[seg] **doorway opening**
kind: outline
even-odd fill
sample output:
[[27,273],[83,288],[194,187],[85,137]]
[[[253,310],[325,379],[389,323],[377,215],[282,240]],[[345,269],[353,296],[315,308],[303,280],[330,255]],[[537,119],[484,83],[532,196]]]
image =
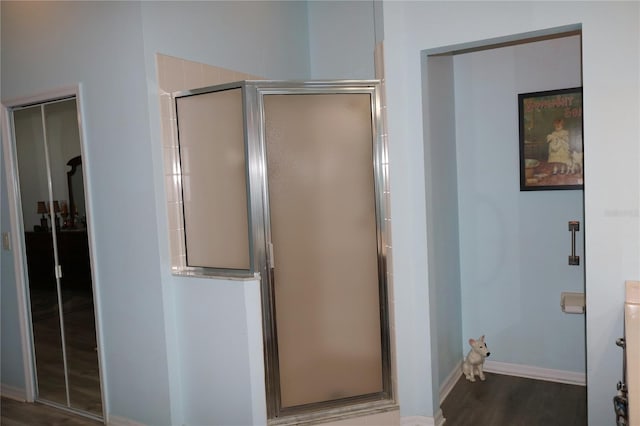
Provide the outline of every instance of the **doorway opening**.
[[87,205],[85,201],[86,189],[82,150],[82,134],[77,90],[69,89],[35,100],[18,101],[6,109],[8,136],[6,165],[11,174],[15,190],[10,196],[12,215],[12,227],[16,243],[15,254],[19,289],[24,293],[25,304],[22,308],[23,331],[26,335],[25,368],[29,373],[27,391],[29,399],[99,420],[103,419],[104,408],[97,333],[95,294],[89,238],[90,232]]
[[[584,260],[579,266],[569,265],[567,259],[571,252],[571,235],[567,227],[568,221],[584,221],[583,190],[520,191],[518,94],[582,86],[581,32],[579,27],[564,28],[519,35],[423,52],[424,121],[425,159],[428,220],[429,281],[435,296],[431,311],[436,327],[436,342],[439,358],[433,376],[437,382],[441,404],[460,377],[460,363],[469,350],[468,340],[485,335],[492,356],[485,362],[485,371],[586,386],[585,314],[566,314],[560,307],[562,292],[584,293]],[[584,239],[580,233],[575,243],[577,252],[583,253]]]

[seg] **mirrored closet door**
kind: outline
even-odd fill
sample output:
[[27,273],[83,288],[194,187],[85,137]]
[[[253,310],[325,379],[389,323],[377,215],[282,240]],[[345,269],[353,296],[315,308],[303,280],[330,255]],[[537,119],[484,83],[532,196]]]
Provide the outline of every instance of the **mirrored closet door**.
[[25,273],[28,289],[37,389],[37,400],[94,417],[101,417],[103,413],[96,332],[91,261],[88,240],[85,195],[77,104],[74,97],[12,109],[12,117],[17,175],[24,236]]

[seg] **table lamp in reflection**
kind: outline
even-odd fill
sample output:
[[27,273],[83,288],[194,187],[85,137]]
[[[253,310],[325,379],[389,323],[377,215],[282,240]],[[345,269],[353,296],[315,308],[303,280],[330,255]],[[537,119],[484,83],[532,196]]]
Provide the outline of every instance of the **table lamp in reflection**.
[[48,212],[46,205],[46,202],[42,201],[38,201],[37,204],[37,213],[42,215],[40,220],[41,224],[41,230],[46,231],[48,230],[48,224],[47,220],[46,215]]
[[60,222],[59,218],[58,213],[60,213],[60,208],[58,199],[53,201],[54,207],[54,217],[56,230],[59,230],[60,228]]
[[69,216],[67,201],[63,200],[61,201],[60,202],[60,214],[63,220],[63,224],[62,225],[63,229],[68,228],[69,226],[68,218]]

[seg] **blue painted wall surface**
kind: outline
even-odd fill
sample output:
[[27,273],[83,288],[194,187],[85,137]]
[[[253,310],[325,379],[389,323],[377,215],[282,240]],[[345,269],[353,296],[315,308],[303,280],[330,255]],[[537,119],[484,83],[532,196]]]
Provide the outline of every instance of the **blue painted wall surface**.
[[[253,51],[241,23],[259,19],[240,3],[206,2],[184,10],[174,4],[109,2],[2,2],[2,99],[30,95],[77,82],[82,82],[87,168],[95,254],[108,400],[111,414],[150,424],[179,424],[203,419],[202,406],[188,407],[184,400],[200,391],[224,395],[224,382],[207,383],[194,376],[207,370],[206,380],[224,372],[203,356],[183,352],[178,346],[183,338],[209,332],[214,335],[224,325],[208,328],[219,317],[211,312],[224,303],[220,296],[228,295],[231,306],[246,306],[224,318],[237,335],[247,336],[247,342],[220,349],[215,342],[190,342],[193,350],[202,350],[225,363],[238,354],[232,369],[251,369],[234,384],[238,392],[252,391],[251,397],[227,395],[231,403],[250,411],[254,423],[262,419],[254,367],[260,362],[247,353],[256,345],[255,286],[248,282],[241,292],[222,283],[215,287],[170,277],[162,182],[162,157],[159,150],[159,113],[157,109],[153,57],[156,51],[273,78],[309,78],[312,72],[304,26],[297,18],[299,4],[277,3],[273,11],[287,11],[282,20],[267,13],[275,28],[268,25],[252,38],[263,50]],[[586,221],[587,294],[587,338],[590,424],[606,424],[610,419],[611,384],[619,380],[621,364],[618,348],[608,343],[621,335],[623,280],[640,277],[639,158],[638,62],[640,6],[636,3],[570,3],[400,2],[385,2],[383,9],[390,157],[395,322],[399,396],[403,416],[432,416],[436,407],[432,366],[432,334],[427,259],[423,115],[421,92],[421,50],[579,23],[583,24],[583,74],[585,89],[585,114],[599,119],[585,121]],[[217,21],[224,31],[216,34],[216,14],[239,17],[229,22]],[[186,23],[190,34],[177,34],[175,23]],[[248,51],[234,49],[234,35]],[[233,418],[229,423],[246,421],[247,413]],[[292,43],[280,51],[278,43]]]
[[374,1],[341,1],[337,2],[317,1],[309,1],[308,6],[309,49],[312,79],[375,79],[374,66],[375,31],[374,20]]
[[622,306],[624,298],[624,281],[640,275],[640,172],[637,167],[640,156],[638,144],[640,133],[638,95],[639,90],[640,8],[639,3],[609,2],[391,2],[384,3],[385,64],[387,95],[394,247],[393,260],[395,291],[398,377],[402,416],[433,416],[438,401],[432,390],[433,372],[420,367],[432,364],[429,348],[435,338],[429,326],[416,325],[416,320],[429,322],[429,294],[423,290],[429,286],[426,259],[426,208],[420,197],[424,192],[425,166],[423,160],[424,126],[420,93],[422,51],[558,27],[581,24],[583,33],[583,77],[585,110],[585,220],[588,225],[585,235],[587,310],[587,365],[589,424],[610,424],[612,385],[620,378],[621,364],[620,352],[613,342],[622,334]]
[[2,2],[2,97],[6,99],[28,96],[80,82],[83,90],[82,106],[86,138],[84,156],[86,168],[95,273],[105,378],[110,414],[150,424],[168,424],[170,417],[168,370],[163,323],[167,320],[163,310],[154,208],[152,164],[149,150],[148,121],[140,7],[138,3],[118,2]]
[[432,332],[436,338],[431,345],[433,375],[436,379],[432,385],[434,396],[438,396],[442,386],[450,375],[459,372],[462,327],[458,209],[458,184],[456,156],[456,123],[454,85],[454,63],[452,55],[427,58],[424,63],[427,69],[423,76],[424,98],[423,104],[426,122],[433,124],[425,127],[425,173],[427,220],[428,256],[430,298],[432,302],[429,306]]
[[[309,79],[311,75],[309,43],[309,16],[305,2],[2,2],[2,100],[28,96],[80,82],[85,133],[85,157],[98,297],[108,414],[146,424],[266,424],[259,287],[256,281],[240,282],[179,278],[171,276],[170,268],[155,58],[156,52],[274,79]],[[346,68],[342,58],[324,60],[333,62],[336,77],[352,77],[370,66],[352,61]],[[11,268],[3,268],[3,303],[14,303],[15,297],[4,290],[5,284],[14,285]],[[359,23],[358,33],[368,34],[373,25],[365,20]],[[3,363],[20,356],[16,350],[3,353]],[[7,217],[6,203],[2,204],[2,218]],[[3,318],[12,311],[3,309]]]
[[[208,413],[205,421],[223,424],[245,424],[261,414],[254,407],[264,406],[264,401],[252,401],[256,395],[255,357],[249,352],[260,337],[247,331],[247,323],[256,328],[256,312],[247,313],[245,306],[257,309],[251,294],[259,292],[255,284],[196,283],[170,277],[165,220],[158,223],[166,204],[156,198],[163,193],[154,67],[148,59],[159,51],[274,78],[309,78],[305,3],[287,2],[268,3],[216,2],[190,4],[119,2],[2,2],[2,97],[9,100],[81,82],[85,132],[85,157],[94,246],[94,260],[102,334],[105,381],[109,414],[148,424],[203,423],[202,413]],[[183,412],[182,401],[196,395],[203,399]],[[209,405],[213,394],[226,410],[215,413]],[[172,31],[176,24],[190,22],[190,31]],[[3,268],[3,284],[14,285],[8,269]],[[227,375],[228,380],[213,380],[220,374]],[[248,34],[245,23],[256,32]],[[2,358],[11,361],[13,353]],[[246,336],[229,339],[229,335]],[[7,210],[3,202],[3,218]]]
[[303,1],[222,1],[210,2],[188,1],[147,2],[141,1],[143,34],[147,61],[150,55],[160,53],[242,72],[270,79],[304,79],[310,77],[309,40],[307,18],[307,3]]
[[[584,228],[582,190],[519,192],[519,163],[517,94],[581,86],[581,53],[579,36],[564,38],[455,56],[455,84],[462,290],[463,340],[464,354],[469,348],[467,340],[485,334],[492,353],[490,360],[579,373],[585,373],[585,316],[561,313],[560,296],[563,291],[584,292]],[[577,252],[582,258],[581,266],[569,266],[567,261],[571,246],[568,220],[580,220],[583,229],[577,236]]]
[[[174,320],[166,322],[167,353],[173,367],[169,375],[172,407],[185,424],[204,424],[253,425],[266,424],[266,411],[262,348],[261,312],[259,301],[260,290],[258,281],[234,281],[175,277],[170,274],[169,241],[161,139],[155,55],[159,53],[271,79],[309,79],[310,73],[306,2],[143,2],[142,7],[148,98],[151,126],[151,154],[154,163],[157,228],[165,311]],[[188,22],[192,31],[167,31],[178,22]]]
[[[2,386],[12,390],[25,390],[25,376],[23,366],[23,356],[18,304],[17,303],[17,291],[14,266],[14,241],[11,241],[10,250],[0,249],[0,336],[2,336],[2,343],[0,347],[0,382]],[[11,240],[15,238],[11,228],[8,200],[6,172],[3,165],[0,175],[0,233],[9,233]],[[0,164],[4,164],[4,150],[0,149]]]

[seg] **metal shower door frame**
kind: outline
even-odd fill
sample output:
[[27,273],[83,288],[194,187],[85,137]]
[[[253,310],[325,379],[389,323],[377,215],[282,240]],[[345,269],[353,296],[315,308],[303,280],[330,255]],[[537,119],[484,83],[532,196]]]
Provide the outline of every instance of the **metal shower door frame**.
[[[249,171],[252,234],[254,238],[253,251],[256,270],[261,275],[264,355],[268,419],[273,419],[320,410],[335,410],[348,411],[349,405],[381,402],[386,405],[393,397],[391,378],[391,355],[389,325],[388,294],[387,249],[390,245],[388,161],[388,151],[383,129],[381,113],[380,82],[376,80],[314,81],[308,82],[265,81],[244,81],[245,110],[247,145],[247,163]],[[376,211],[378,278],[382,366],[382,392],[374,395],[359,396],[283,409],[281,402],[275,307],[273,265],[273,254],[270,248],[271,239],[269,197],[266,151],[264,97],[270,95],[325,94],[355,94],[370,94],[371,106],[372,139],[375,207]]]

